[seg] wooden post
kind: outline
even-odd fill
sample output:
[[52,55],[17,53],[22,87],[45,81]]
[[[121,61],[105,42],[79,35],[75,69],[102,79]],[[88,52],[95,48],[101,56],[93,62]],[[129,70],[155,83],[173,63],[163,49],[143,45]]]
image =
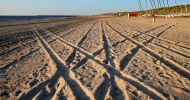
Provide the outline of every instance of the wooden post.
[[153,23],[155,23],[156,19],[154,14],[153,17]]
[[188,13],[187,5],[186,0],[185,0],[185,4],[186,14]]
[[130,19],[130,14],[128,12],[128,19]]

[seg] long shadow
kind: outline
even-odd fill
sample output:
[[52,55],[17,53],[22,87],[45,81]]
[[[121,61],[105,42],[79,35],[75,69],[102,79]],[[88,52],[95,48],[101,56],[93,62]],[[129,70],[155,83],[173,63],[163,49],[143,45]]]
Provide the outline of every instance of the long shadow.
[[[134,30],[140,33],[140,34],[135,35],[131,38],[133,38],[137,37],[143,34],[145,34],[156,29],[160,28],[169,24],[169,23],[165,24],[164,24],[150,29],[144,32],[134,29],[132,30]],[[115,22],[116,23],[124,27],[126,27],[128,26],[123,25],[119,23]],[[129,28],[129,25],[128,27]]]
[[[184,52],[182,52],[184,51],[180,52],[176,50],[174,50],[163,45],[159,44],[155,42],[150,42],[164,49],[175,53],[179,55],[183,56],[187,58],[190,58],[190,56]],[[174,48],[176,49],[175,46]],[[143,37],[142,39],[144,39]],[[145,43],[147,42],[143,42]],[[148,45],[149,44],[147,44],[147,45]],[[145,44],[145,45],[146,45],[146,44]]]
[[164,26],[169,25],[167,24],[163,24],[165,25],[161,25],[157,27],[151,29],[144,32],[140,32],[142,33],[136,35],[131,38],[134,38],[141,36],[139,35],[145,34],[149,32],[153,31]]
[[145,87],[144,87],[139,83],[132,80],[128,79],[127,78],[122,76],[117,76],[124,80],[128,82],[134,86],[139,90],[143,91],[144,93],[149,95],[151,97],[156,100],[162,100],[163,98],[153,93],[148,89]]
[[[44,89],[45,87],[46,86],[53,80],[51,79],[49,80],[48,80],[40,84],[36,87],[31,90],[27,93],[22,95],[19,99],[20,100],[30,100],[37,95],[40,91]],[[55,77],[55,74],[52,78],[55,79],[53,77]]]
[[23,95],[21,99],[23,98],[23,100],[25,100],[25,98],[28,99],[32,99],[33,96],[34,98],[34,94],[35,96],[37,92],[43,88],[44,88],[45,84],[46,86],[48,82],[54,82],[54,80],[59,78],[60,76],[64,77],[65,81],[66,81],[73,92],[77,99],[82,100],[89,100],[89,98],[83,90],[78,84],[78,83],[69,76],[71,74],[69,74],[70,72],[62,62],[63,61],[61,61],[56,57],[54,53],[48,46],[49,45],[45,43],[39,35],[39,34],[37,35],[40,41],[47,52],[48,54],[56,65],[57,71],[52,78],[52,79],[42,83],[35,88],[30,91],[25,95]]
[[[140,33],[141,34],[136,34],[138,35],[131,38],[138,37],[140,35],[145,34],[149,36],[149,35],[145,33],[147,33],[151,31],[152,30],[148,30],[144,32],[138,31],[140,30],[132,29],[134,30]],[[188,47],[186,47],[188,46],[190,46],[188,45],[186,44],[184,44],[187,45],[185,46],[177,44],[178,43],[172,43],[173,44],[180,47],[190,50],[190,48]],[[158,39],[168,43],[170,43],[172,42],[168,42],[167,40],[159,38],[156,39]],[[163,26],[169,25],[167,24],[163,25],[162,25],[154,28],[154,30]],[[128,27],[119,23],[116,23],[124,27]],[[170,41],[171,41],[171,40],[170,39]]]
[[110,74],[111,83],[111,87],[110,94],[113,98],[115,100],[124,100],[124,97],[122,92],[120,88],[118,87],[116,82],[115,79],[114,75]]
[[120,62],[120,68],[123,72],[124,68],[125,70],[128,64],[129,65],[131,61],[139,51],[141,49],[137,47],[132,49],[130,54],[125,55],[124,57]]
[[[174,26],[176,25],[171,25],[173,26],[170,26],[158,34],[157,33],[156,37],[154,37],[143,43],[144,45],[148,45],[148,44],[153,42],[153,40],[157,37],[159,37],[165,32]],[[180,55],[186,57],[186,58],[190,58],[190,56],[187,55],[179,52],[166,47],[156,43],[153,43],[165,49]]]
[[117,30],[115,29],[107,23],[110,27],[112,29],[122,36],[126,38],[134,44],[140,48],[143,48],[143,49],[144,51],[148,53],[152,56],[156,58],[158,60],[159,60],[169,67],[175,71],[179,74],[186,78],[190,79],[190,75],[188,71],[187,72],[185,68],[185,70],[181,68],[184,68],[177,65],[176,64],[176,63],[171,61],[168,59],[164,58],[150,50],[151,49],[144,48],[145,47],[147,46],[144,46],[141,44],[135,41],[131,38],[128,37]]
[[[61,35],[60,37],[63,37],[75,31],[77,29],[74,29],[66,33]],[[54,39],[49,42],[47,43],[51,43],[57,40],[55,39]],[[51,36],[50,34],[49,36]]]
[[[140,49],[141,48],[137,47],[133,49],[132,50],[131,52],[133,53],[129,54],[128,54],[121,60],[120,65],[120,69],[123,70],[124,70],[134,57],[138,52]],[[156,37],[150,38],[152,39],[150,39],[143,43],[143,44],[148,45],[150,43],[157,37],[159,37],[165,32],[169,29],[173,27],[174,26],[176,25],[172,25],[168,27],[162,31],[157,34]],[[152,29],[153,30],[154,30],[163,26],[163,25],[156,28]],[[107,21],[105,22],[111,27],[108,23]],[[145,32],[149,32],[152,30],[149,30]],[[134,36],[137,37],[137,36],[138,35]],[[139,34],[138,36],[140,36]]]
[[[77,63],[75,67],[73,67],[73,70],[77,69],[81,66],[88,62],[89,60],[88,56],[87,58],[86,56],[85,58],[81,60],[81,61]],[[93,57],[95,57],[101,53],[104,49],[105,48],[102,48],[93,53]],[[113,44],[112,43],[112,47],[115,47],[122,43],[126,41],[128,39],[124,39],[124,40],[117,42]]]
[[76,81],[70,78],[68,69],[66,69],[66,66],[61,62],[63,61],[61,61],[57,58],[53,52],[53,50],[52,52],[48,46],[47,48],[47,44],[44,43],[43,40],[42,41],[40,37],[39,37],[43,46],[44,46],[51,58],[55,63],[56,65],[56,67],[59,72],[63,76],[65,80],[68,84],[71,89],[76,97],[79,99],[89,99],[89,98],[83,90],[78,84]]
[[[98,21],[96,21],[87,32],[81,39],[78,43],[77,46],[81,47],[83,43],[87,38],[87,37],[90,33],[91,31]],[[73,50],[73,51],[66,60],[67,65],[70,65],[74,59],[76,55],[76,50]],[[82,59],[84,60],[80,62],[86,62],[86,59]]]
[[112,59],[110,54],[111,54],[109,43],[106,36],[105,30],[104,30],[102,22],[101,23],[102,33],[103,43],[103,47],[105,51],[106,57],[106,58],[108,61],[108,63],[109,61],[111,65],[115,67],[116,66],[113,60],[114,59]]
[[98,21],[96,21],[92,26],[82,38],[78,43],[78,46],[81,47],[83,43],[87,38],[91,31]]
[[[90,58],[86,57],[83,59],[78,63],[77,63],[75,67],[73,67],[73,70],[77,69],[81,66],[88,62],[90,60],[88,59]],[[95,57],[101,53],[104,49],[105,48],[102,48],[93,53],[93,57]],[[113,44],[112,43],[112,47],[115,47],[122,43],[126,41],[128,39],[124,39],[124,40],[117,42]]]
[[[71,23],[70,24],[66,26],[68,27],[62,30],[59,30],[55,32],[50,31],[52,29],[49,29],[47,30],[51,32],[56,34],[61,33],[68,30],[76,27],[82,25],[80,24],[84,23],[88,21],[79,22],[81,21],[77,22]],[[60,27],[65,27],[63,26],[59,26]],[[54,27],[50,27],[50,28],[54,28]],[[55,28],[56,27],[57,27],[56,25]],[[74,30],[75,30],[75,29],[74,28]]]
[[67,65],[70,65],[75,58],[76,56],[76,50],[73,50],[73,51],[70,55],[66,60]]
[[176,25],[173,25],[168,27],[167,28],[157,34],[156,37],[153,37],[147,41],[142,44],[148,45],[147,44],[152,42],[155,38],[159,37],[163,34],[168,30],[174,26]]
[[153,43],[156,45],[161,47],[165,49],[173,52],[187,58],[190,58],[190,56],[186,54],[173,50],[169,48],[156,43]]
[[94,94],[95,95],[95,99],[98,100],[104,100],[107,92],[111,84],[110,85],[110,80],[107,74],[105,73],[103,74],[104,80],[101,84],[96,90]]
[[60,37],[63,37],[77,30],[75,29],[72,30],[66,33],[61,35]]
[[122,41],[119,41],[113,44],[112,47],[115,47],[120,44],[124,43],[127,39],[123,39]]
[[150,91],[152,90],[148,88],[143,86],[140,82],[135,81],[124,76],[120,71],[115,69],[112,67],[113,68],[109,67],[110,68],[106,67],[107,72],[110,74],[110,75],[119,77],[119,78],[123,79],[123,80],[128,82],[137,88],[137,89],[142,91],[146,94],[147,94],[154,99],[161,99],[163,98],[159,96],[152,91]]
[[[80,62],[77,63],[75,67],[73,67],[73,70],[76,70],[77,69],[88,62],[90,59],[87,57],[83,58]],[[93,57],[95,57],[101,53],[104,49],[103,48],[93,53]]]
[[[83,65],[89,61],[89,59],[90,58],[86,57],[83,59],[78,63],[77,63],[75,67],[73,67],[74,70],[78,68]],[[112,44],[112,47],[118,46],[120,44],[126,41],[128,39],[124,39],[124,40],[116,42],[117,43]],[[104,49],[103,48],[93,53],[94,58],[95,57],[103,51]],[[68,64],[68,65],[72,62],[73,56],[74,55],[70,55],[66,61]],[[76,51],[76,50],[75,49],[75,51]],[[71,60],[71,58],[72,58],[72,59]]]
[[163,97],[160,97],[155,93],[152,90],[151,92],[152,88],[151,89],[147,88],[147,85],[143,85],[138,81],[139,80],[135,78],[135,80],[130,78],[131,77],[130,75],[128,79],[128,76],[122,74],[125,74],[111,66],[105,64],[98,60],[94,58],[95,57],[88,54],[88,53],[84,51],[77,47],[76,47],[73,45],[61,39],[60,39],[62,42],[75,49],[86,56],[90,59],[101,65],[101,66],[106,69],[109,74],[109,75],[118,76],[120,78],[125,80],[126,81],[130,80],[130,84],[131,82],[132,84],[135,83],[134,86],[145,92],[147,94],[151,96],[152,98],[157,99],[159,98],[160,99]]

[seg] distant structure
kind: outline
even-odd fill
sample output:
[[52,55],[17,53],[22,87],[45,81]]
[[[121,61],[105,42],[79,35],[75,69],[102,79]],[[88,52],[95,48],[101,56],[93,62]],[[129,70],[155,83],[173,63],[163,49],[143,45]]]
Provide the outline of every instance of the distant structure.
[[128,16],[131,17],[135,17],[139,16],[139,14],[135,12],[132,12],[128,13]]
[[[173,17],[185,17],[189,16],[190,18],[190,13],[188,13],[187,3],[186,0],[173,0],[174,3],[175,1],[176,10],[172,11],[171,12],[172,8],[170,4],[169,0],[146,0],[145,6],[144,4],[143,6],[141,0],[137,0],[139,7],[140,10],[139,11],[140,15],[139,13],[138,16],[151,17],[153,18],[153,22],[155,22],[155,18],[158,17],[172,18]],[[179,14],[178,9],[180,7],[181,11]],[[131,15],[129,12],[128,17],[132,16],[133,14]],[[145,12],[144,10],[144,5],[146,8]],[[149,5],[152,8],[148,8]],[[174,6],[173,10],[175,8]],[[179,7],[177,6],[180,5]]]

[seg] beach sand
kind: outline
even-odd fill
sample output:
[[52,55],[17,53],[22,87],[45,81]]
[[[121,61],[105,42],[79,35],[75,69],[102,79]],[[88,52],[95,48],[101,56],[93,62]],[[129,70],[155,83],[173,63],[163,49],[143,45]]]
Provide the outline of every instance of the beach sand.
[[168,19],[162,18],[157,18],[155,23],[153,23],[151,18],[143,18],[111,17],[104,18],[98,17],[82,17],[80,18],[67,19],[44,23],[40,22],[28,24],[29,23],[23,22],[5,23],[0,25],[0,99],[3,100],[7,99],[12,100],[19,99],[23,100],[36,99],[61,99],[59,100],[66,99],[71,100],[75,99],[84,100],[104,100],[102,99],[109,100],[121,100],[136,99],[141,100],[156,99],[175,99],[188,100],[190,96],[190,27],[190,18],[172,18]]

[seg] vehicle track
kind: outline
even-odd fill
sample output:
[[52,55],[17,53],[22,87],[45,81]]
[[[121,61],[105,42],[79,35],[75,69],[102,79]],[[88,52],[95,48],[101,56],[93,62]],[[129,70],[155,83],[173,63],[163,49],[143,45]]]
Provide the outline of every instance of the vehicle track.
[[[142,29],[144,32],[137,30],[142,25],[137,25],[137,27],[133,27],[115,22],[116,20],[111,21],[110,18],[99,18],[101,19],[90,20],[83,22],[68,24],[59,23],[48,26],[37,25],[33,27],[34,35],[23,34],[26,36],[18,35],[14,35],[18,38],[13,39],[15,43],[11,41],[8,44],[9,47],[3,47],[1,54],[7,60],[0,65],[4,64],[0,70],[0,83],[4,84],[0,86],[3,92],[0,91],[0,97],[10,97],[23,100],[28,99],[37,99],[35,100],[44,99],[67,99],[71,100],[75,99],[79,100],[83,99],[92,100],[100,100],[111,99],[116,100],[145,99],[161,99],[188,98],[189,94],[189,77],[190,71],[186,68],[189,67],[188,62],[190,52],[188,48],[185,44],[168,40],[160,37],[167,31],[174,27],[168,23],[156,26],[157,27],[147,26],[143,26],[146,28],[152,27],[147,30]],[[2,38],[2,43],[6,43],[6,38],[10,38],[10,36],[6,36]],[[30,37],[29,39],[20,42],[20,38],[24,39]],[[7,89],[6,87],[10,88],[12,89]]]
[[[58,35],[59,34],[61,34],[60,38],[61,37],[62,37],[71,33],[74,31],[76,31],[76,27],[77,27],[83,24],[88,23],[86,22],[83,22],[79,23],[75,25],[72,26],[60,31],[56,32],[53,32]],[[62,33],[65,32],[66,32],[67,33],[63,33],[65,34]],[[68,31],[69,29],[70,31]],[[65,31],[67,31],[69,32],[67,32]],[[73,30],[73,28],[74,28],[74,29]],[[50,32],[51,32],[51,31],[50,30]]]
[[[160,43],[158,43],[154,41],[151,42],[151,43],[160,47],[167,50],[177,54],[183,56],[187,58],[189,58],[189,54],[188,54],[185,52],[180,50],[182,49],[178,48],[178,49],[170,45],[168,48],[167,45],[164,45]],[[145,40],[146,40],[146,38],[140,37],[141,38]],[[148,45],[146,43],[143,44]],[[156,41],[156,38],[155,39]],[[172,47],[174,48],[171,48]]]
[[[185,46],[179,43],[164,39],[165,38],[159,37],[159,38],[156,36],[149,34],[147,33],[152,31],[150,30],[143,32],[140,31],[135,29],[129,29],[131,28],[124,25],[122,25],[118,23],[117,24],[125,28],[128,28],[126,29],[130,31],[128,32],[124,31],[127,33],[131,32],[129,33],[133,35],[132,38],[136,38],[146,36],[148,36],[154,38],[158,40],[160,40],[164,42],[169,43],[169,46],[173,45],[173,47],[176,46],[178,47],[176,49],[180,50],[184,49],[189,50],[189,47],[187,45]],[[133,34],[133,31],[135,31],[139,34]],[[160,28],[162,27],[157,27]],[[162,26],[163,28],[163,25]],[[141,36],[140,35],[141,33]]]
[[[66,61],[68,66],[72,63],[73,58],[75,58],[75,55],[76,51],[74,49],[71,54],[75,54],[73,55],[70,55],[69,58],[68,56]],[[83,37],[82,35],[82,38],[77,41],[79,42],[75,42],[79,44],[81,42],[82,43],[83,42],[85,37],[87,37],[87,36],[90,32],[94,26],[97,22],[97,20],[87,32]],[[71,28],[75,28],[74,29],[70,31],[63,34],[61,34],[60,38],[64,37],[64,36],[68,35],[73,32],[77,30],[76,29],[77,26]],[[53,40],[48,43],[50,43],[56,40],[57,39],[53,39]],[[44,31],[48,32],[50,31],[46,30]],[[41,26],[39,27],[44,30]],[[91,24],[93,21],[90,21]],[[85,23],[89,23],[90,22],[85,22]],[[80,25],[82,25],[81,23]],[[50,35],[49,33],[48,35]],[[84,24],[84,23],[83,23],[83,24]]]
[[[144,36],[143,38],[141,37],[135,37],[138,38],[142,38],[142,39],[146,41],[143,43],[143,44],[151,48],[155,48],[153,47],[155,46],[154,45],[157,46],[160,47],[164,49],[164,51],[168,51],[176,54],[178,54],[175,56],[174,56],[171,54],[166,53],[168,52],[164,52],[165,56],[166,54],[168,58],[169,55],[169,58],[173,58],[170,60],[172,60],[180,65],[181,65],[185,68],[188,68],[187,63],[188,65],[189,54],[185,53],[187,52],[181,51],[183,49],[170,48],[170,44],[169,47],[167,47],[162,44],[158,42],[156,42],[154,41],[160,37],[157,36],[159,36],[165,32],[167,30],[176,25],[172,25],[168,27],[161,32],[156,35],[153,37],[151,36],[152,39],[148,39],[150,40],[148,41],[147,40]],[[180,56],[182,60],[183,58],[185,60],[183,60],[178,61],[178,58],[177,55]],[[145,42],[150,42],[148,43],[155,44],[153,45],[153,46],[151,46],[147,43]],[[186,64],[185,65],[181,64],[182,62]]]
[[[62,28],[63,27],[64,29],[53,32],[54,33],[58,35],[59,34],[64,32],[73,28],[75,28],[83,24],[85,24],[89,22],[90,21],[86,21],[82,22],[78,22],[70,23],[68,24],[70,25],[66,24],[67,25],[65,29],[65,26],[61,26],[60,25],[52,27],[48,27],[51,28]],[[51,29],[49,29],[45,28],[48,30],[51,32],[52,32]]]
[[[66,68],[66,64],[65,63],[56,53],[48,44],[38,33],[35,29],[34,29],[36,32],[37,36],[39,39],[43,47],[45,52],[48,54],[51,59],[55,64],[55,68],[56,66],[57,71],[50,81],[50,83],[57,79],[57,78],[62,77],[63,77],[73,92],[77,99],[91,99],[93,100],[93,95],[91,95],[91,93],[83,86],[82,85],[75,77],[75,74],[70,70]],[[22,99],[27,98],[31,98],[31,96],[33,93],[40,90],[45,87],[45,84],[46,86],[48,81],[47,81],[42,84],[38,86],[32,90],[31,89],[31,93],[30,90],[26,95],[22,97]],[[32,96],[33,98],[35,95]]]
[[0,56],[2,56],[10,54],[14,51],[21,49],[21,47],[26,47],[31,44],[36,42],[36,39],[33,40],[28,42],[21,45],[19,45],[11,49],[7,50],[4,51],[0,53]]
[[[8,50],[4,50],[3,52],[0,53],[0,55],[4,56],[3,55],[9,54],[14,51],[20,49],[20,46],[22,46],[22,47],[26,47],[27,45],[32,44],[33,42],[36,42],[36,39],[30,41],[26,43],[17,46],[13,48]],[[82,24],[84,24],[84,22],[68,28],[67,29],[63,30],[58,33],[62,33],[70,29],[74,28]],[[77,29],[74,29],[61,35],[61,37],[67,35],[67,34],[71,33]],[[48,35],[42,38],[47,38],[49,35]],[[52,42],[56,40],[53,40],[49,42]],[[25,31],[21,31],[21,32],[25,32]],[[28,30],[26,30],[27,32]],[[31,30],[31,29],[30,29]],[[20,32],[20,31],[19,31]]]
[[[78,42],[78,46],[81,46],[86,39],[88,35],[91,31],[92,29],[98,21],[96,21],[87,32],[84,36],[81,36],[83,37],[79,40],[78,40],[77,44]],[[70,54],[66,60],[67,65],[69,66],[73,61],[76,55],[76,50],[74,49],[71,54]],[[50,32],[46,30],[41,27],[40,28],[42,29],[49,33],[50,33]],[[85,60],[84,58],[81,62],[85,61]],[[59,37],[61,38],[64,34]],[[73,67],[75,70],[76,65],[75,67]],[[58,38],[53,39],[55,40]],[[48,34],[51,35],[53,34]],[[80,65],[79,63],[78,65]]]
[[79,40],[78,45],[79,47],[83,47],[82,46],[87,38],[87,37],[90,33],[91,31],[98,21],[96,21],[92,26],[83,37]]
[[[134,31],[140,32],[140,34],[134,35],[132,38],[138,37],[144,34],[146,34],[159,28],[161,28],[165,26],[169,25],[169,23],[165,24],[164,24],[151,29],[144,32],[143,32],[136,30]],[[120,25],[122,24],[117,23]]]
[[110,79],[109,79],[107,74],[105,73],[103,74],[104,80],[101,85],[97,88],[94,94],[95,95],[95,99],[98,100],[104,100],[106,96],[108,89],[109,91],[110,85]]
[[114,60],[115,56],[113,50],[111,50],[110,44],[106,35],[103,25],[102,21],[101,23],[102,32],[102,36],[103,40],[102,38],[103,42],[103,45],[106,56],[106,62],[111,64],[111,66],[116,67],[118,66],[116,61]]
[[[117,67],[116,61],[114,59],[113,50],[111,50],[110,45],[110,44],[106,35],[106,34],[105,30],[103,26],[103,22],[101,20],[102,35],[103,45],[106,57],[108,63],[106,64],[110,63],[112,65],[110,66]],[[125,99],[123,93],[119,87],[118,87],[116,82],[115,79],[114,75],[113,75],[109,73],[109,76],[108,74],[110,81],[109,80],[110,84],[110,91],[107,92],[112,98],[116,100],[119,99]]]
[[0,46],[1,48],[8,47],[9,47],[14,44],[15,45],[16,44],[20,44],[25,42],[32,39],[30,38],[33,38],[33,35],[31,31],[29,31],[25,32],[16,34],[11,34],[5,37],[2,37],[0,41],[1,41]]
[[177,63],[165,57],[164,57],[155,51],[154,51],[141,43],[140,43],[133,39],[120,32],[116,29],[115,29],[107,23],[110,28],[111,28],[115,31],[122,36],[126,38],[134,44],[141,48],[146,52],[148,53],[157,59],[164,63],[178,73],[184,77],[190,79],[190,71],[186,69]]
[[102,62],[99,58],[93,56],[93,54],[88,52],[83,49],[72,44],[64,40],[57,36],[53,35],[53,33],[51,33],[53,36],[57,38],[64,43],[71,47],[75,49],[86,56],[90,59],[101,65],[104,68],[106,68],[104,69],[108,71],[106,72],[112,75],[115,75],[124,80],[127,81],[132,84],[140,90],[144,92],[153,98],[157,99],[160,98],[165,99],[165,97],[154,89],[147,85],[141,82],[137,79],[133,77],[132,76],[125,73],[117,69],[112,66],[107,65],[103,63]]
[[25,55],[21,56],[20,58],[16,59],[15,60],[0,68],[0,70],[6,73],[7,72],[12,68],[12,66],[22,61],[35,53],[40,50],[40,46],[39,48],[37,48],[31,51]]
[[[162,47],[164,51],[167,51],[165,52],[161,53],[167,55],[164,57],[168,57],[172,59],[170,60],[172,60],[180,65],[181,65],[185,68],[189,68],[188,65],[189,54],[186,53],[182,51],[179,51],[184,49],[180,49],[180,50],[175,48],[171,48],[170,44],[169,47],[166,46],[162,44],[157,41],[156,43],[155,40],[156,39],[158,39],[158,37],[154,36],[153,38],[152,36],[152,40],[154,38],[154,40],[155,41],[151,42],[151,47],[148,43],[147,45],[145,41],[144,43],[145,45],[151,48],[155,48],[155,46],[161,47],[162,50]],[[142,39],[147,41],[147,40],[144,36]],[[169,28],[170,28],[170,25],[167,29],[166,27],[166,30],[162,31],[164,32],[165,31]],[[168,50],[170,52],[172,53],[167,53]],[[180,58],[182,60],[179,60],[179,56]],[[176,54],[171,54],[174,53]],[[141,38],[140,36],[139,38]],[[153,44],[155,45],[152,45]],[[175,55],[177,56],[174,56]],[[183,63],[185,64],[182,64]]]
[[[137,46],[137,47],[132,49],[130,54],[125,55],[125,57],[121,60],[120,64],[120,68],[121,70],[125,70],[126,67],[127,69],[129,65],[133,59],[139,52],[141,48]],[[132,36],[132,38],[134,38],[146,33],[153,31],[164,26],[169,25],[167,24],[163,25],[162,25],[155,28],[149,30],[143,33],[142,32],[139,34]],[[156,35],[158,37],[162,34],[167,30],[171,28],[173,25],[168,27],[167,28],[160,32]],[[153,41],[155,39],[153,38],[147,40],[142,44],[147,45]],[[108,22],[106,20],[106,22],[108,25],[109,26]],[[123,41],[125,41],[124,39]]]
[[[133,38],[137,37],[141,35],[141,36],[144,35],[156,38],[157,39],[171,44],[182,48],[190,50],[190,46],[186,44],[177,42],[163,38],[164,37],[160,37],[158,38],[157,36],[150,34],[146,34],[152,30],[152,29],[150,30],[148,30],[144,32],[138,30],[132,27],[125,25],[123,25],[119,23],[115,22],[115,23],[128,29],[128,30],[135,31],[140,34],[134,35],[135,36],[131,38]],[[164,24],[166,25],[161,25],[161,27],[157,27],[160,28],[163,26],[168,25],[170,24]],[[154,29],[158,29],[156,28],[152,28]]]

